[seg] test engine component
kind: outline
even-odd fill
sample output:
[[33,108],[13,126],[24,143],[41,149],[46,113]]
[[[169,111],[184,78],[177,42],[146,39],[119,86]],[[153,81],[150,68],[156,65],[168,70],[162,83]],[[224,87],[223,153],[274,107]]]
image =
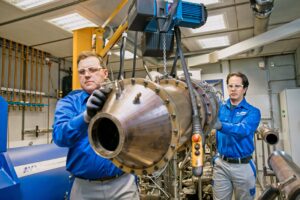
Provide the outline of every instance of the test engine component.
[[[184,80],[172,79],[158,79],[154,82],[146,79],[136,78],[117,81],[104,106],[90,122],[88,130],[89,140],[95,152],[103,157],[111,159],[114,164],[126,172],[142,175],[150,174],[163,168],[169,162],[176,151],[190,140],[192,132],[192,111],[190,97],[187,85]],[[192,80],[193,89],[200,115],[201,124],[204,135],[207,135],[211,130],[218,112],[218,99],[212,87],[205,82]],[[198,150],[194,153],[200,153]]]
[[258,128],[258,134],[260,134],[263,139],[266,143],[270,145],[274,145],[278,143],[279,139],[279,133],[277,129],[272,128],[271,129],[268,125],[264,124]]
[[277,187],[280,192],[285,198],[286,199],[291,200],[300,199],[300,168],[293,162],[291,157],[284,152],[282,151],[274,151],[270,156],[268,160],[269,167],[274,171],[275,175],[279,182],[278,186]]

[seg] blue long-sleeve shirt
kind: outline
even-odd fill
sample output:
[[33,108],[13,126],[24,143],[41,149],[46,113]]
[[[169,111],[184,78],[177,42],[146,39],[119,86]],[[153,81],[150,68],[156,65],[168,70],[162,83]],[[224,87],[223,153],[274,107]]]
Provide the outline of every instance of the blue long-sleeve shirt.
[[119,175],[123,172],[113,164],[110,160],[103,158],[96,154],[90,145],[88,139],[88,124],[84,120],[83,112],[86,110],[86,104],[89,94],[82,90],[77,90],[72,92],[68,95],[62,99],[58,101],[56,108],[55,113],[53,128],[53,140],[58,146],[65,147],[69,147],[66,166],[67,170],[76,176],[87,179],[94,179]]
[[248,103],[244,98],[235,108],[231,108],[230,100],[227,100],[225,104],[221,104],[219,112],[219,119],[222,124],[221,130],[217,131],[216,139],[218,152],[222,155],[233,158],[241,158],[246,157],[252,155],[254,148],[254,134],[259,124],[261,117],[260,111],[256,108]]

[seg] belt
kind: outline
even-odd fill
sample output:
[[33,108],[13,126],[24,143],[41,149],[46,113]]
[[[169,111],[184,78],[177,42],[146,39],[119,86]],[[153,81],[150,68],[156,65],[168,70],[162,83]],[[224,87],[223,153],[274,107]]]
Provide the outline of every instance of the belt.
[[115,179],[123,175],[124,173],[123,171],[121,174],[117,174],[113,176],[107,176],[99,178],[93,179],[89,179],[81,177],[75,176],[75,177],[83,180],[92,181],[90,182],[95,181],[99,181],[104,182],[102,181],[107,181]]
[[224,156],[221,155],[220,158],[225,161],[229,163],[236,164],[248,164],[249,162],[252,158],[252,156],[249,156],[241,158],[232,158]]

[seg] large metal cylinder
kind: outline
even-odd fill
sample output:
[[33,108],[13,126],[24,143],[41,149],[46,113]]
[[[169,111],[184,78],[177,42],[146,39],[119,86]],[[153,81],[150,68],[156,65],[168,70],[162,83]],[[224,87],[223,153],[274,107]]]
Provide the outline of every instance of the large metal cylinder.
[[[164,79],[153,82],[145,79],[138,78],[134,79],[125,79],[116,83],[105,104],[101,111],[91,120],[88,131],[90,143],[96,153],[103,157],[111,159],[116,166],[120,167],[123,171],[140,175],[145,174],[150,174],[163,168],[172,157],[175,151],[190,140],[192,131],[192,111],[189,94],[186,83],[184,81],[172,79]],[[218,99],[210,86],[203,82],[192,81],[197,100],[201,120],[201,124],[205,134],[210,131],[218,111]]]
[[262,137],[265,142],[270,145],[274,145],[278,143],[279,139],[279,134],[278,130],[270,128],[268,125],[263,125],[259,127],[258,132]]
[[291,200],[300,199],[300,168],[293,162],[291,157],[284,152],[282,151],[274,151],[270,156],[268,160],[269,167],[273,170],[276,176],[276,177],[281,184],[277,187],[279,187],[281,192],[283,192],[286,199]]

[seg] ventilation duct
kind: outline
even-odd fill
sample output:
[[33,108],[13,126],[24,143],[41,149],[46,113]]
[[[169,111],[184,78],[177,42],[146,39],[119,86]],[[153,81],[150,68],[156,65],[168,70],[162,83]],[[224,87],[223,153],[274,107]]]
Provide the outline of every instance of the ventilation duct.
[[[274,3],[274,0],[250,0],[251,6],[253,10],[255,18],[254,19],[254,36],[256,36],[266,31],[267,31],[269,20],[273,7]],[[252,55],[256,55],[263,51],[263,46],[257,48],[252,50]]]

